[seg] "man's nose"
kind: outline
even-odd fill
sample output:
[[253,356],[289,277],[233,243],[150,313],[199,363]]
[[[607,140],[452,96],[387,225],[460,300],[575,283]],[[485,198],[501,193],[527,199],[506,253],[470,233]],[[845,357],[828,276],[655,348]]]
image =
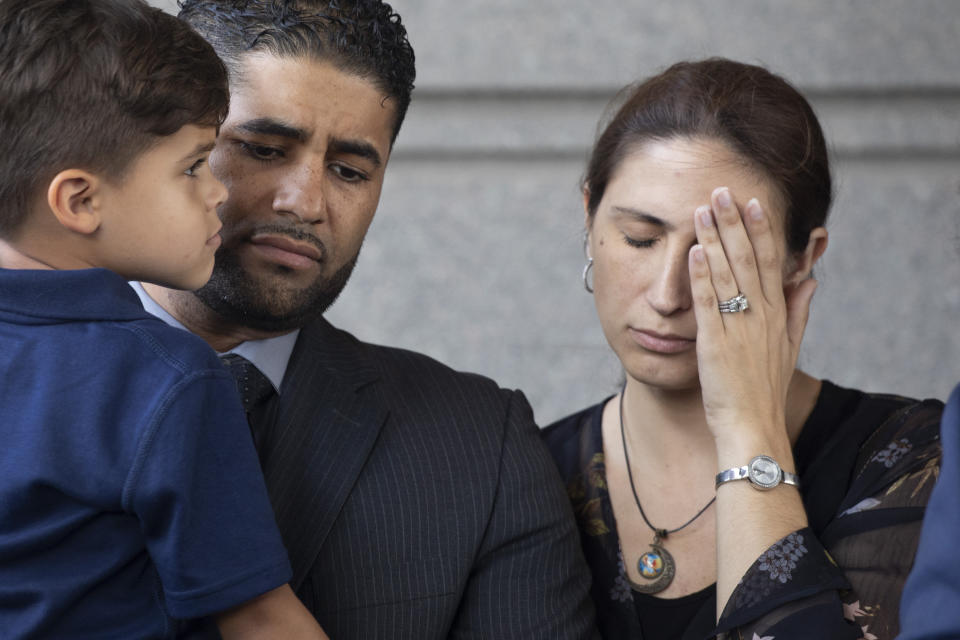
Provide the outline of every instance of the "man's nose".
[[312,223],[325,221],[326,211],[325,184],[323,166],[320,162],[304,162],[290,167],[274,197],[273,208],[276,212],[293,214],[303,222]]

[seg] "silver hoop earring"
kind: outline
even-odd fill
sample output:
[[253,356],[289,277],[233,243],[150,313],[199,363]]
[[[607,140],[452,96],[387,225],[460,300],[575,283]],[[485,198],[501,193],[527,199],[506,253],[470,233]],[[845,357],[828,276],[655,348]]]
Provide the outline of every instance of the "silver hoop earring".
[[582,278],[584,287],[587,292],[592,294],[595,291],[589,281],[589,274],[593,266],[593,259],[589,254],[589,248],[588,244],[589,240],[589,231],[584,229],[583,238],[583,250],[586,260],[582,273]]

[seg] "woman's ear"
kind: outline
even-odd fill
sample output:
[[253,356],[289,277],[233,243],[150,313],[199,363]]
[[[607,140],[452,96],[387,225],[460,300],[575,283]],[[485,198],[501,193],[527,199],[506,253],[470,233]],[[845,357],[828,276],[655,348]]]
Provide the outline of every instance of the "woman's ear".
[[828,245],[828,231],[823,227],[816,227],[809,234],[808,244],[802,252],[793,256],[793,262],[790,272],[784,280],[784,285],[796,285],[809,277],[814,266],[826,250]]
[[47,192],[47,204],[60,224],[71,231],[86,235],[94,233],[101,225],[101,206],[103,185],[101,179],[91,173],[77,169],[67,169],[57,174],[50,182]]
[[591,216],[589,210],[589,206],[590,192],[588,187],[584,186],[582,190],[583,199],[584,217],[584,225],[585,229],[589,230],[591,226]]

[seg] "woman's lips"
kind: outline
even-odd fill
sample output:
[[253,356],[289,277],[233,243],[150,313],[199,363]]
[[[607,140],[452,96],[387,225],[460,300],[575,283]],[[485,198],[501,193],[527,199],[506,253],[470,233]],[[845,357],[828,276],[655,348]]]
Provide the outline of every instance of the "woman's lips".
[[660,334],[652,331],[630,328],[628,330],[632,338],[643,348],[658,353],[671,354],[683,352],[695,347],[696,341],[673,334]]
[[272,261],[294,269],[304,269],[318,266],[323,254],[317,247],[310,243],[296,240],[285,236],[275,235],[254,235],[249,241],[253,248],[261,255]]

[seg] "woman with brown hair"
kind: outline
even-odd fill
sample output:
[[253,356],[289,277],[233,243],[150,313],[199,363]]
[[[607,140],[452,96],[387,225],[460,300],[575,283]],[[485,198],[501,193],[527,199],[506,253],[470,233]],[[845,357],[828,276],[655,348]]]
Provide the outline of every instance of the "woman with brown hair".
[[845,389],[795,368],[814,288],[811,270],[827,247],[826,219],[832,196],[827,148],[818,121],[806,100],[786,81],[762,68],[721,59],[679,64],[629,89],[624,102],[595,143],[583,184],[586,229],[584,283],[593,296],[604,335],[626,371],[622,391],[547,428],[543,434],[566,481],[580,527],[583,549],[594,576],[593,595],[602,635],[607,638],[701,638],[721,633],[754,640],[861,638],[892,640],[897,631],[897,601],[914,555],[920,521],[938,461],[937,426],[943,404]]

